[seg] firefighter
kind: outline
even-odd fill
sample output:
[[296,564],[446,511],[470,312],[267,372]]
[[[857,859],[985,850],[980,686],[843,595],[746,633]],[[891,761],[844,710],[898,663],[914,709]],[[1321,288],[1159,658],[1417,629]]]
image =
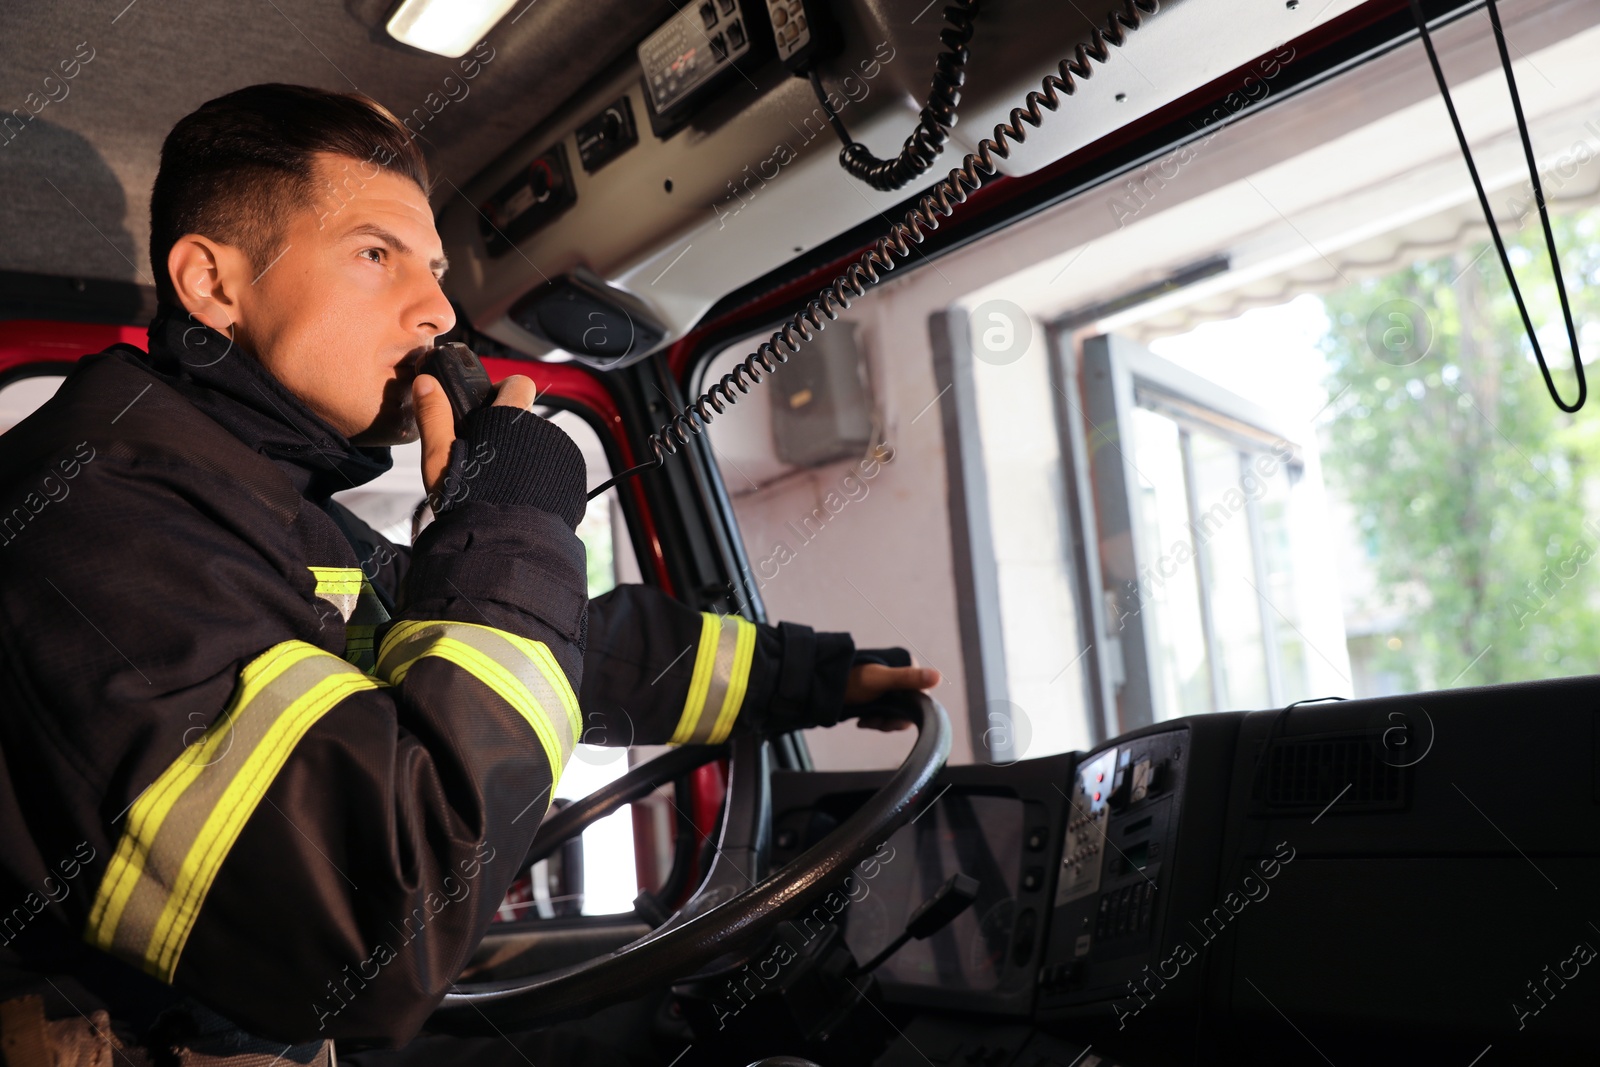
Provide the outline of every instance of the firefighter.
[[[625,708],[634,743],[704,743],[833,722],[894,691],[937,684],[899,650],[857,652],[850,636],[694,610],[647,586],[625,586],[589,601],[584,547],[574,532],[587,504],[584,458],[564,432],[532,411],[533,383],[514,375],[456,433],[442,389],[416,370],[418,355],[454,325],[423,157],[406,129],[368,97],[265,84],[215,99],[179,122],[165,141],[151,199],[151,256],[159,302],[146,353],[124,344],[81,360],[49,402],[0,439],[0,1044],[8,1064],[185,1062],[330,1064],[333,1040],[398,1047],[415,1035],[481,939],[532,839],[575,744],[610,712],[599,732],[625,743],[614,717]],[[389,446],[419,439],[433,519],[409,549],[392,545],[330,497],[390,468]]]

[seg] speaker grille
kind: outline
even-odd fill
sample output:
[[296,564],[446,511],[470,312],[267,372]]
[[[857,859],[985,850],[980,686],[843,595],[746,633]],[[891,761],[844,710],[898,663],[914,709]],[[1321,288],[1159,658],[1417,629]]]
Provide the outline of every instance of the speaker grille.
[[1306,813],[1314,817],[1327,808],[1329,814],[1402,810],[1409,805],[1410,769],[1385,762],[1373,737],[1363,734],[1334,737],[1276,740],[1266,754],[1265,765],[1259,769],[1253,797],[1257,812]]

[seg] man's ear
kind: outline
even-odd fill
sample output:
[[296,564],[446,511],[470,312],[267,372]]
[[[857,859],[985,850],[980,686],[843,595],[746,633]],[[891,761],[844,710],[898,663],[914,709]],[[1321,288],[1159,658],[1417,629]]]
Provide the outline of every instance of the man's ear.
[[202,235],[190,233],[178,238],[168,253],[168,271],[179,301],[195,320],[220,332],[227,332],[243,317],[238,295],[249,280],[249,260],[240,249],[219,243]]

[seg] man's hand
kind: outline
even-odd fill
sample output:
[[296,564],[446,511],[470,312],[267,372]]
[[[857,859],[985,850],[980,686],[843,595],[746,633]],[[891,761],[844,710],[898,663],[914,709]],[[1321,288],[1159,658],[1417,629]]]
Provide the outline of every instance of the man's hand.
[[[413,384],[413,406],[422,444],[422,476],[429,499],[434,500],[443,487],[442,483],[449,460],[451,446],[455,440],[454,415],[446,395],[433,375],[418,374]],[[530,410],[537,394],[535,383],[524,375],[511,375],[500,384],[492,402],[492,406],[513,406]]]
[[[845,705],[870,703],[892,691],[908,689],[929,689],[940,683],[941,675],[937,669],[918,667],[891,667],[876,663],[863,663],[852,668],[848,678],[844,698]],[[906,729],[912,724],[905,719],[879,715],[868,715],[858,719],[859,727],[890,731]]]

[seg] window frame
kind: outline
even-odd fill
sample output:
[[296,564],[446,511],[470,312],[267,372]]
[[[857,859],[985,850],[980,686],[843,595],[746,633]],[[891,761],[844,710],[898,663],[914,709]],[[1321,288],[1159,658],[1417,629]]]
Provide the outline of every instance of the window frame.
[[[1141,408],[1173,422],[1178,430],[1184,475],[1185,506],[1191,540],[1198,510],[1192,436],[1197,430],[1220,439],[1240,455],[1242,477],[1247,453],[1287,449],[1283,469],[1303,468],[1311,428],[1294,424],[1151,352],[1135,342],[1113,334],[1090,335],[1058,322],[1051,327],[1053,347],[1065,377],[1074,383],[1081,398],[1070,403],[1062,433],[1083,449],[1084,463],[1079,468],[1079,499],[1086,502],[1083,539],[1098,547],[1087,567],[1100,573],[1099,621],[1097,651],[1105,677],[1119,680],[1105,703],[1106,728],[1112,736],[1156,722],[1155,678],[1157,642],[1152,612],[1141,610],[1143,555],[1132,492],[1141,478],[1122,443],[1134,440],[1134,413]],[[1190,541],[1214,712],[1229,706],[1217,669],[1221,652],[1207,578],[1208,553]],[[1269,691],[1274,707],[1284,701],[1282,670],[1276,636],[1280,627],[1269,605],[1257,598]],[[1246,496],[1245,513],[1258,592],[1264,581],[1265,562],[1259,502]],[[1134,624],[1113,630],[1109,617],[1134,619]]]

